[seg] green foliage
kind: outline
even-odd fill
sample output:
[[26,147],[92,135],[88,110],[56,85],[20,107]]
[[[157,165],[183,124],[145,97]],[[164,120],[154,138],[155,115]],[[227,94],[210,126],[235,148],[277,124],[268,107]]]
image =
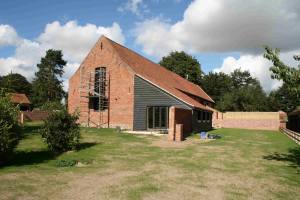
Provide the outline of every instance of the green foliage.
[[281,110],[285,112],[290,112],[296,109],[297,105],[300,105],[300,98],[297,98],[296,94],[290,90],[289,90],[287,85],[284,83],[281,87],[276,90],[271,92],[268,97],[269,105],[271,111],[276,111]]
[[249,87],[253,86],[255,87],[259,87],[260,85],[259,81],[255,78],[252,77],[249,71],[243,71],[240,69],[236,69],[230,74],[232,81],[233,86],[234,88]]
[[162,66],[163,66],[171,71],[172,71],[184,78],[196,84],[200,84],[201,76],[202,78],[203,73],[201,70],[201,66],[197,59],[189,55],[182,51],[180,52],[174,51],[176,52],[172,52],[167,56],[162,58],[162,60],[158,63]]
[[18,117],[19,111],[18,107],[14,106],[10,101],[10,97],[4,94],[3,91],[0,91],[0,144],[0,164],[6,161],[9,157],[18,143],[20,136],[19,128],[17,119]]
[[204,76],[202,82],[202,86],[207,93],[213,98],[216,103],[216,108],[221,111],[264,111],[268,109],[267,104],[267,97],[260,84],[258,80],[252,77],[248,71],[241,71],[241,69],[237,69],[229,75],[222,73],[214,73],[210,72],[209,74]]
[[[265,52],[264,57],[271,61],[274,65],[270,67],[270,71],[272,72],[272,76],[270,76],[274,79],[281,80],[285,83],[285,89],[288,89],[290,94],[297,99],[299,99],[300,97],[300,65],[297,66],[299,67],[291,67],[285,64],[280,60],[279,55],[280,51],[281,50],[277,49],[274,50],[267,46],[265,48]],[[294,60],[299,61],[300,61],[300,56],[298,55],[299,56],[294,56]],[[292,105],[295,107],[298,105]]]
[[263,92],[262,94],[262,89],[257,88],[253,87],[242,87],[244,88],[234,89],[230,92],[226,93],[222,98],[220,102],[218,102],[216,106],[218,110],[225,111],[264,111],[267,109],[266,106],[266,96]]
[[50,150],[56,153],[59,153],[67,151],[75,148],[78,147],[80,135],[80,130],[79,125],[77,122],[78,118],[77,114],[72,115],[67,112],[67,110],[63,109],[63,110],[51,112],[40,131],[43,138],[47,145]]
[[66,109],[64,108],[66,107],[59,102],[54,101],[52,102],[47,102],[40,107],[41,110],[46,111],[53,111]]
[[63,60],[63,56],[61,51],[51,49],[46,52],[46,56],[42,58],[40,62],[37,66],[39,70],[35,73],[35,77],[32,84],[33,89],[33,93],[32,98],[33,102],[36,106],[40,106],[46,103],[46,102],[50,102],[54,101],[59,103],[65,95],[62,84],[61,78],[64,72],[63,68],[66,64],[66,60]]
[[4,89],[8,92],[10,92],[23,93],[29,96],[31,95],[32,89],[32,85],[28,82],[26,78],[20,74],[16,73],[12,73],[2,77],[0,80],[0,87]]
[[202,80],[201,83],[202,88],[210,95],[215,102],[219,102],[224,95],[232,89],[232,81],[231,76],[221,72],[219,73],[208,72],[210,73],[206,75],[205,75]]

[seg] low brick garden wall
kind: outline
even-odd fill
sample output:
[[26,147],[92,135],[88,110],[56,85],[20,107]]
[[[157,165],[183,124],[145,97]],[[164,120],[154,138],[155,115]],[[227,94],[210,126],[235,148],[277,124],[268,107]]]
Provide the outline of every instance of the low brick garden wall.
[[192,110],[189,110],[172,106],[169,111],[169,130],[168,134],[169,140],[174,141],[182,141],[188,134],[192,132]]
[[23,121],[38,121],[45,120],[48,116],[48,112],[44,111],[22,111],[21,114],[20,118],[22,118],[21,116],[23,115]]
[[213,115],[213,126],[217,128],[236,128],[247,129],[270,130],[278,130],[281,128],[285,128],[286,126],[286,120],[287,116],[286,113],[279,111],[281,112],[227,112],[223,113],[216,111],[215,111]]

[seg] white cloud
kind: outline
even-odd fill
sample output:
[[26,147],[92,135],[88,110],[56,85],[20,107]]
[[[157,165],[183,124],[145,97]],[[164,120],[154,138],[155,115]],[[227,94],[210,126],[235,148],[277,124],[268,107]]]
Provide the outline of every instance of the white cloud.
[[278,87],[281,82],[271,79],[269,69],[271,63],[262,57],[263,45],[268,45],[274,48],[279,48],[283,51],[281,57],[287,64],[294,64],[292,57],[295,53],[295,49],[300,49],[300,28],[299,24],[300,18],[300,4],[295,0],[283,1],[273,0],[267,1],[251,0],[247,1],[233,0],[193,0],[184,12],[182,20],[173,23],[162,18],[147,19],[137,24],[134,30],[135,38],[135,42],[142,47],[144,52],[149,55],[159,58],[166,55],[171,51],[186,51],[190,53],[217,52],[239,52],[243,55],[237,59],[230,57],[224,59],[222,66],[215,70],[229,73],[238,68],[245,70],[249,70],[252,75],[260,80],[264,89],[269,91]]
[[121,12],[125,12],[128,11],[134,14],[139,16],[140,14],[141,16],[141,10],[148,12],[147,11],[147,5],[145,4],[143,4],[143,0],[128,0],[127,2],[123,4],[119,7],[118,8],[117,10]]
[[14,28],[13,27],[8,25],[0,24],[0,47],[3,46],[14,45],[12,46],[18,45],[21,41],[22,40],[18,35]]
[[300,28],[299,24],[300,18],[300,7],[297,0],[283,1],[274,0],[266,1],[251,0],[247,1],[233,0],[194,0],[184,12],[183,19],[175,23],[167,22],[160,18],[150,19],[145,20],[141,23],[138,23],[135,31],[136,39],[136,43],[142,46],[144,51],[150,55],[159,57],[167,54],[171,50],[183,50],[191,52],[223,52],[240,51],[246,53],[257,53],[262,51],[262,45],[269,45],[273,47],[281,48],[284,51],[299,49],[300,43]]
[[144,21],[144,22],[139,24],[135,30],[135,33],[139,33],[138,34],[136,38],[136,42],[143,45],[143,51],[150,55],[161,56],[165,55],[169,52],[173,50],[180,50],[185,49],[184,45],[179,41],[177,39],[176,35],[172,34],[171,35],[169,31],[171,27],[171,25],[166,21],[164,21],[159,18],[154,18],[156,19],[148,20]]
[[235,70],[236,69],[241,68],[242,71],[246,71],[245,70],[249,71],[251,75],[259,80],[264,90],[268,92],[274,89],[277,89],[281,84],[282,83],[276,80],[272,79],[271,78],[269,68],[272,65],[270,61],[266,60],[262,55],[255,55],[257,56],[249,55],[242,55],[240,58],[236,59],[233,57],[228,57],[223,60],[223,63],[221,67],[214,70],[216,72],[223,72],[229,74]]
[[125,42],[125,38],[120,27],[117,23],[113,23],[110,27],[97,26],[93,24],[78,25],[76,21],[70,21],[65,24],[61,24],[57,21],[55,21],[46,25],[44,32],[40,34],[38,38],[34,40],[30,40],[19,37],[14,28],[8,25],[0,25],[0,35],[1,37],[1,27],[8,27],[5,32],[3,32],[6,38],[12,38],[9,43],[3,43],[0,37],[0,45],[16,45],[15,54],[7,58],[0,58],[0,75],[5,75],[13,71],[13,72],[22,74],[30,80],[32,79],[36,70],[36,64],[40,62],[40,58],[45,55],[46,50],[50,48],[62,50],[65,59],[68,63],[65,68],[65,73],[62,78],[64,81],[64,88],[67,89],[67,79],[75,72],[79,65],[100,36],[105,35],[113,40],[122,44]]
[[76,21],[70,21],[63,25],[56,21],[46,25],[44,32],[38,37],[37,41],[41,44],[47,48],[62,49],[66,59],[73,62],[81,62],[84,57],[95,43],[100,36],[101,35],[105,35],[109,37],[115,41],[123,44],[125,40],[122,31],[120,27],[117,23],[113,23],[111,27],[107,27],[97,26],[93,24],[87,24],[83,26],[78,25]]
[[[228,57],[224,59],[221,67],[219,68],[214,69],[215,72],[220,72],[220,71],[228,74],[232,72],[236,69],[240,68],[244,71],[245,70],[249,71],[251,75],[259,80],[261,84],[265,91],[269,92],[272,90],[276,89],[282,85],[282,82],[277,80],[271,79],[271,73],[269,69],[272,65],[273,64],[262,56],[264,55],[256,55],[244,54],[246,55],[242,55],[237,59],[233,57]],[[294,55],[300,55],[300,50],[294,50],[296,51],[291,51],[280,54],[280,59],[286,64],[292,67],[296,67],[299,63],[296,62],[293,58]]]

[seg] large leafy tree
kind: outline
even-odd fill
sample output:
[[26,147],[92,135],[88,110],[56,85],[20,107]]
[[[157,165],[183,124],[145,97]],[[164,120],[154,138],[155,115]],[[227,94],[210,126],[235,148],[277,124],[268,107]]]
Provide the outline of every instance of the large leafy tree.
[[9,92],[23,93],[29,96],[31,95],[32,90],[32,86],[25,77],[20,74],[16,73],[11,73],[7,75],[2,77],[0,80],[0,87],[4,89]]
[[63,89],[62,82],[61,78],[64,72],[64,66],[66,65],[66,61],[63,58],[63,53],[59,50],[55,50],[51,49],[46,51],[46,56],[42,58],[39,64],[37,64],[38,71],[35,73],[35,77],[32,84],[33,88],[33,96],[32,98],[33,102],[36,106],[40,106],[47,102],[60,102],[65,95],[65,93]]
[[270,92],[268,99],[269,105],[269,109],[272,111],[276,111],[281,110],[286,112],[290,112],[294,110],[296,107],[296,105],[300,105],[300,99],[298,98],[297,98],[295,93],[288,89],[288,86],[284,83],[281,87],[276,90]]
[[[278,49],[273,49],[267,46],[266,45],[265,50],[264,57],[271,61],[274,65],[269,68],[272,73],[271,77],[274,79],[280,80],[284,82],[284,88],[288,91],[289,95],[295,97],[293,98],[299,99],[300,97],[300,64],[296,67],[292,67],[287,65],[280,60],[279,56],[280,50]],[[300,61],[300,56],[296,55],[295,57],[294,55],[294,60],[299,61]],[[300,105],[299,102],[294,102],[298,104],[292,105],[294,109],[295,107]],[[291,109],[286,109],[289,110]]]
[[231,74],[232,83],[234,88],[247,87],[253,86],[255,87],[259,87],[260,85],[259,81],[255,78],[252,77],[249,71],[242,71],[239,67],[239,69],[234,70]]
[[174,72],[184,78],[196,84],[200,84],[201,78],[203,74],[201,70],[201,66],[197,59],[186,53],[182,51],[180,52],[174,51],[176,52],[172,52],[167,56],[162,58],[162,60],[158,63],[162,66]]
[[217,103],[221,100],[222,97],[232,89],[233,85],[232,81],[231,76],[222,72],[217,73],[211,72],[209,72],[206,76],[205,74],[201,82],[202,89],[203,88],[205,91],[207,93],[211,96],[213,100]]
[[216,102],[216,108],[222,111],[263,111],[268,110],[267,103],[267,97],[261,86],[259,81],[251,76],[251,74],[247,71],[241,71],[240,69],[236,69],[235,71],[230,74],[232,85],[230,89],[230,86],[226,93],[220,96],[220,100]]

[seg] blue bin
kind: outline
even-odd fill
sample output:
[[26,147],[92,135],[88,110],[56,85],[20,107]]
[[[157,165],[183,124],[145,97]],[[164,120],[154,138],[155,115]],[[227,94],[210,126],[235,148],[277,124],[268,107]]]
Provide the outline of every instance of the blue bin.
[[206,139],[207,137],[207,132],[200,132],[200,139]]

